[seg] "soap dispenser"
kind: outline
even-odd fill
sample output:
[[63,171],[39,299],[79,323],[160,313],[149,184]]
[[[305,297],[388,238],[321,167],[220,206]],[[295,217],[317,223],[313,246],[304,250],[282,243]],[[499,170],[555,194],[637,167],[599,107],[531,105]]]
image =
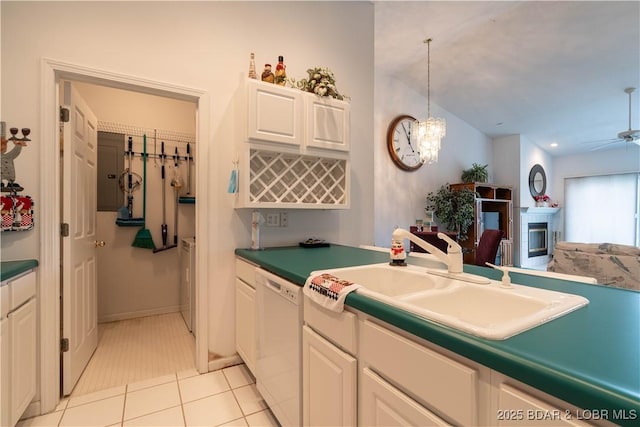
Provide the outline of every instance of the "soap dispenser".
[[495,269],[499,270],[503,272],[502,280],[500,286],[502,288],[513,288],[509,274],[509,272],[508,268],[498,266],[487,262],[486,264],[490,266]]

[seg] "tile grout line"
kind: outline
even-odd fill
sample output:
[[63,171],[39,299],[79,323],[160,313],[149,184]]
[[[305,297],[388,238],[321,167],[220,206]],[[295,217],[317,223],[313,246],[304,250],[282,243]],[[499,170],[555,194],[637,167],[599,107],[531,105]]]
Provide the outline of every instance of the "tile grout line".
[[187,425],[186,417],[182,395],[181,387],[180,386],[180,382],[178,378],[178,374],[177,371],[175,375],[178,391],[180,402],[181,412],[182,416],[183,424],[186,427]]

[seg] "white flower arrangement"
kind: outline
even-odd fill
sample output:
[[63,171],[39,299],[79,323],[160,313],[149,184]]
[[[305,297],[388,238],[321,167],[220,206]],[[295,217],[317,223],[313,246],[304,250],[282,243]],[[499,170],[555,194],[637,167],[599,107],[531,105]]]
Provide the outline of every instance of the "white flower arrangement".
[[336,87],[335,77],[332,71],[325,67],[317,67],[307,70],[308,75],[308,79],[302,79],[299,81],[295,81],[294,79],[290,79],[291,83],[300,90],[317,94],[319,96],[323,96],[330,97],[341,100],[345,100],[345,96],[339,93]]

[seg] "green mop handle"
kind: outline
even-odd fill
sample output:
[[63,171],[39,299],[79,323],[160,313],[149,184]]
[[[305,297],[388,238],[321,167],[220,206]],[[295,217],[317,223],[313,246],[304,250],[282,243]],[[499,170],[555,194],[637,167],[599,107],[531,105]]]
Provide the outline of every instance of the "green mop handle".
[[147,177],[146,174],[147,158],[146,160],[147,153],[146,146],[147,148],[146,141],[146,134],[143,134],[143,174],[144,178],[143,187],[143,224],[146,224],[146,181]]

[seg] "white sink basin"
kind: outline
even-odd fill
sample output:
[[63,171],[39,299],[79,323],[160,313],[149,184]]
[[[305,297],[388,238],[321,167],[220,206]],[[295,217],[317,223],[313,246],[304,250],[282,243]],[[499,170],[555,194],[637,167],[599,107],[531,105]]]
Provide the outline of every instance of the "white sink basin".
[[426,274],[426,269],[409,265],[405,267],[392,267],[386,263],[360,266],[339,269],[328,271],[341,279],[347,280],[361,285],[365,287],[367,291],[374,292],[389,297],[396,297],[402,295],[411,294],[437,288],[445,288],[451,284],[446,279],[436,276]]
[[431,270],[415,266],[401,267],[393,267],[387,264],[375,264],[371,265],[338,269],[327,271],[337,277],[363,285],[357,292],[427,319],[480,337],[497,340],[505,339],[564,315],[588,304],[588,300],[582,296],[513,284],[511,288],[502,288],[500,281],[486,280],[487,284],[479,284],[430,274]]

